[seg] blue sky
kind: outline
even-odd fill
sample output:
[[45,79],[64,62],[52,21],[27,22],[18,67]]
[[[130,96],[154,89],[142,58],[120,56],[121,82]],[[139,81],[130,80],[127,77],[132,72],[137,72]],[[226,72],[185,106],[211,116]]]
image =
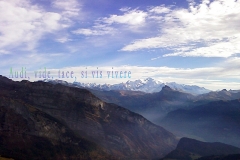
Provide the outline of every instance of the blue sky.
[[[52,78],[57,79],[57,70],[66,71],[74,71],[74,75],[79,82],[112,83],[124,82],[128,80],[143,79],[150,77],[161,81],[203,86],[211,90],[224,89],[240,89],[240,0],[205,0],[201,1],[187,0],[160,0],[136,0],[132,1],[124,0],[119,1],[113,0],[19,0],[0,0],[0,74],[9,76],[11,66],[13,70],[20,72],[22,67],[26,68],[31,81],[38,80],[34,76],[34,71],[41,71],[45,66],[52,74]],[[119,71],[131,71],[131,78],[125,79],[103,77],[102,79],[91,78],[90,73],[95,70],[100,70],[104,73],[111,69]],[[89,77],[81,79],[81,71],[89,71]],[[75,80],[63,78],[70,82]]]

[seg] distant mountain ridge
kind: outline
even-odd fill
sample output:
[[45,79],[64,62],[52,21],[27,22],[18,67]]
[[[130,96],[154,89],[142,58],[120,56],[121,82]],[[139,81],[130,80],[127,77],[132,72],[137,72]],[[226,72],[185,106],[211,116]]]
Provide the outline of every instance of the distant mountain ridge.
[[112,90],[123,90],[136,91],[140,91],[148,93],[152,93],[161,91],[164,86],[166,85],[175,90],[187,93],[190,93],[195,95],[202,94],[210,92],[210,90],[203,88],[205,87],[200,87],[195,85],[191,86],[191,85],[178,84],[174,82],[166,82],[166,83],[159,81],[155,80],[152,78],[147,78],[143,80],[127,81],[126,83],[112,84],[114,85],[104,84],[103,85],[92,83],[74,83],[74,84],[93,89],[109,91]]
[[173,111],[180,108],[185,108],[192,107],[188,105],[193,103],[195,97],[191,94],[180,92],[172,89],[168,86],[164,86],[160,92],[152,93],[148,93],[137,91],[124,91],[114,90],[108,91],[90,90],[92,93],[101,99],[107,102],[116,104],[120,106],[122,106],[132,111],[140,114],[152,121],[153,121],[153,123],[155,118],[159,118],[166,115],[168,112]]
[[168,113],[167,115],[159,124],[169,130],[176,134],[179,133],[185,136],[189,137],[193,136],[196,138],[200,138],[206,141],[216,141],[225,143],[240,147],[240,99],[234,100],[225,100],[215,101],[189,109],[179,109]]
[[65,81],[57,80],[47,80],[49,79],[44,80],[45,82],[58,83],[64,84],[67,85],[72,85],[80,87],[88,88],[96,90],[106,91],[115,90],[122,90],[135,91],[139,91],[143,92],[148,93],[160,92],[165,85],[166,85],[173,89],[174,90],[192,94],[194,95],[205,94],[203,93],[208,93],[211,91],[202,87],[201,87],[194,85],[190,85],[178,84],[174,82],[163,82],[155,80],[152,78],[147,78],[143,80],[127,81],[126,83],[112,84],[114,85],[109,84],[105,84],[87,83],[75,82],[72,84]]
[[101,99],[107,102],[116,104],[124,107],[142,115],[152,121],[158,124],[158,120],[156,121],[154,120],[157,116],[159,120],[168,113],[177,109],[189,109],[193,108],[197,106],[206,104],[210,102],[222,100],[234,100],[240,98],[240,92],[229,90],[224,89],[220,91],[212,92],[195,96],[191,94],[178,91],[174,90],[168,86],[164,86],[160,92],[152,93],[147,93],[138,91],[114,90],[108,91],[104,91],[89,89],[92,93]]

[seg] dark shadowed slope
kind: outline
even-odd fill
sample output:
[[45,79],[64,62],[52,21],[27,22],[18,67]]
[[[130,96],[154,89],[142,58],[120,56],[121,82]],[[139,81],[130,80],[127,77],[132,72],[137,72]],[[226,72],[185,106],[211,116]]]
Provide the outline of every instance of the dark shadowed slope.
[[[93,142],[104,148],[109,154],[119,157],[132,158],[151,158],[162,157],[175,148],[177,141],[174,135],[161,127],[153,124],[140,115],[134,113],[128,110],[113,104],[106,103],[97,98],[87,90],[64,86],[59,84],[54,85],[49,83],[41,82],[37,82],[31,83],[27,81],[18,82],[14,82],[4,77],[0,77],[0,97],[28,105],[42,113],[57,121],[65,126],[78,138],[84,138]],[[29,119],[23,116],[23,120],[27,123],[31,123]],[[25,131],[22,134],[30,135],[31,132]],[[11,108],[7,105],[2,105],[4,109]],[[18,113],[18,106],[17,104],[14,111]],[[50,135],[48,130],[42,134]],[[37,142],[32,144],[38,144]],[[36,132],[41,132],[37,130]]]
[[240,148],[235,147],[230,145],[225,144],[216,142],[214,143],[204,142],[198,141],[194,139],[186,138],[181,138],[175,150],[171,152],[166,156],[162,159],[165,160],[169,159],[184,160],[190,160],[197,159],[201,157],[208,156],[225,156],[233,154],[240,154]]
[[202,157],[196,160],[240,160],[240,154],[230,154],[232,155],[227,155],[213,156],[215,155],[211,156],[208,156]]
[[77,136],[65,125],[64,125],[58,120],[39,110],[35,107],[28,104],[23,101],[9,98],[9,97],[0,96],[0,155],[5,157],[9,157],[20,160],[33,159],[43,159],[41,160],[50,159],[54,160],[57,159],[104,159],[114,159],[111,157],[99,147],[95,144],[87,140]]

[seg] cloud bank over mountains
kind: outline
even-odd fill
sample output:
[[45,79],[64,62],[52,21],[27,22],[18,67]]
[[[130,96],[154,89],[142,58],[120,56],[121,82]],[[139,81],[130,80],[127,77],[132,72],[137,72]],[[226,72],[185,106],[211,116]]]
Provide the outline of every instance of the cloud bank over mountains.
[[[1,74],[8,76],[10,66],[20,71],[21,67],[25,67],[32,72],[41,68],[46,67],[53,70],[64,69],[74,69],[76,73],[86,67],[95,69],[100,66],[103,70],[108,70],[113,67],[121,69],[124,66],[128,66],[133,73],[132,80],[143,79],[150,77],[160,80],[188,84],[194,84],[215,90],[229,87],[233,88],[239,86],[240,74],[239,70],[240,36],[239,31],[240,9],[240,0],[215,0],[211,1],[207,0],[197,1],[192,0],[175,2],[171,1],[160,3],[144,1],[140,3],[113,2],[108,0],[101,4],[105,10],[97,9],[93,6],[99,6],[101,2],[82,0],[84,1],[72,0],[68,1],[58,0],[54,0],[50,2],[44,0],[40,1],[28,0],[10,0],[8,1],[0,0],[0,26],[0,60]],[[108,82],[112,84],[121,82],[119,80],[114,79]],[[90,82],[96,81],[103,84],[104,80],[90,80]]]

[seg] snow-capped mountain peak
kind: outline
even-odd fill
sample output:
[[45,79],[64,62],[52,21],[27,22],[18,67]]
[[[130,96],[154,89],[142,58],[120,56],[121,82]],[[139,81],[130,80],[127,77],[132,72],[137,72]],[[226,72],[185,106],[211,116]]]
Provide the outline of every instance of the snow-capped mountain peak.
[[[150,93],[157,92],[161,91],[164,86],[166,85],[175,90],[183,92],[190,93],[195,95],[202,94],[210,92],[211,91],[202,87],[188,85],[182,84],[178,84],[174,82],[164,83],[161,81],[159,81],[149,77],[143,80],[137,79],[139,80],[131,81],[130,80],[125,83],[116,84],[112,85],[108,85],[107,87],[100,87],[102,91],[103,90],[123,90],[140,91]],[[99,88],[95,88],[93,89],[97,89]]]
[[174,82],[169,82],[163,83],[162,81],[154,80],[155,79],[149,77],[143,80],[137,79],[139,80],[131,81],[130,80],[125,83],[113,84],[114,85],[104,83],[106,84],[87,83],[75,82],[72,84],[68,83],[64,81],[58,80],[47,80],[45,81],[49,81],[52,83],[60,83],[66,85],[73,85],[79,87],[83,87],[92,89],[109,91],[110,90],[121,90],[140,91],[148,93],[159,92],[160,92],[164,86],[168,85],[171,89],[183,92],[189,93],[195,95],[202,94],[210,92],[210,90],[206,89],[205,88],[193,85],[178,84]]

